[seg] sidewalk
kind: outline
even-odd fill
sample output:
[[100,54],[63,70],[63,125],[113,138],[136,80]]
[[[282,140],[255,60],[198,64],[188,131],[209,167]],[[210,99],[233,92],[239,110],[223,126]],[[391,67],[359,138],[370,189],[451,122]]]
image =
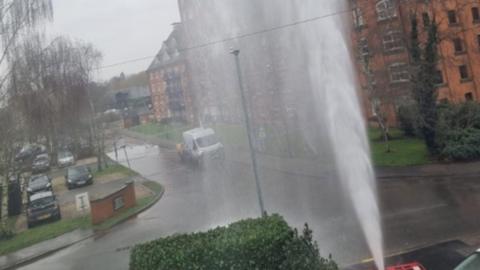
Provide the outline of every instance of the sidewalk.
[[419,166],[399,167],[378,167],[375,169],[378,178],[417,177],[424,177],[447,176],[476,175],[480,175],[480,163],[478,160],[477,162],[459,163],[442,163],[423,165]]
[[57,251],[63,249],[94,236],[94,230],[76,230],[65,234],[53,239],[42,242],[21,250],[0,257],[0,270],[13,269],[44,256],[48,255]]

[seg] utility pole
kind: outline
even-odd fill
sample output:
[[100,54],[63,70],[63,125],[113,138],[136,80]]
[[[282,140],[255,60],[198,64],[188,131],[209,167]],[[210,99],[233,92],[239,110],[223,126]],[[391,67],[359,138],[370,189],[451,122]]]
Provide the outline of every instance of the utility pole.
[[126,147],[126,145],[123,145],[122,148],[123,148],[126,159],[129,169],[131,169],[131,167],[127,152]]
[[246,104],[246,99],[243,84],[241,69],[239,55],[241,50],[233,50],[231,53],[234,55],[235,59],[238,78],[239,87],[241,95],[241,101],[243,110],[247,133],[250,151],[252,163],[253,170],[254,174],[258,199],[261,213],[261,216],[264,216],[266,213],[264,207],[263,197],[261,188],[259,180],[258,168],[257,164],[256,153],[254,147],[251,129],[251,126]]

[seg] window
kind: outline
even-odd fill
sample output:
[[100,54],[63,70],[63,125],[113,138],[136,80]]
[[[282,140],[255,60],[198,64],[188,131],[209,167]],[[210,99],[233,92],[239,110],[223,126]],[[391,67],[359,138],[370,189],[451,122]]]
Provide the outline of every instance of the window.
[[359,53],[360,56],[368,56],[370,52],[369,51],[368,41],[367,38],[361,38],[359,41],[358,45]]
[[395,63],[389,66],[390,79],[392,83],[401,82],[408,82],[410,78],[410,75],[408,69],[408,65],[404,63]]
[[114,199],[114,209],[115,211],[120,209],[124,207],[124,200],[123,196],[121,196]]
[[477,37],[477,41],[479,48],[480,46],[480,34],[478,34]]
[[449,10],[448,13],[448,18],[449,24],[456,24],[458,23],[456,13],[454,10]]
[[402,50],[404,49],[403,35],[398,31],[390,31],[383,36],[383,44],[385,52],[392,52]]
[[464,49],[462,40],[459,38],[455,38],[453,41],[455,52],[456,53],[460,53],[464,52]]
[[396,17],[396,11],[395,4],[393,0],[379,0],[376,5],[377,17],[379,21],[384,20],[391,18]]
[[472,13],[473,22],[475,23],[479,23],[480,21],[480,12],[478,7],[474,7],[471,9]]
[[353,11],[353,16],[354,24],[356,28],[359,28],[365,25],[365,23],[362,11],[359,7],[356,7]]
[[441,70],[436,70],[434,78],[434,83],[437,85],[442,85],[444,83],[443,74]]
[[430,18],[428,13],[425,12],[423,13],[422,14],[423,23],[424,27],[429,27],[430,25]]
[[460,66],[459,67],[459,71],[461,80],[467,80],[469,79],[469,75],[467,66],[466,65],[462,65]]
[[473,101],[473,94],[470,92],[469,92],[465,94],[465,100],[468,101]]

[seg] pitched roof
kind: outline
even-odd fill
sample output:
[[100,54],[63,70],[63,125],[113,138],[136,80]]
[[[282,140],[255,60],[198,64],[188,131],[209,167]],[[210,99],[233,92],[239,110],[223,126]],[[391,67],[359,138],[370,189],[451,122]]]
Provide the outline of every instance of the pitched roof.
[[175,23],[173,29],[168,38],[164,41],[162,46],[160,50],[155,57],[147,70],[149,71],[161,68],[166,66],[172,63],[174,63],[182,59],[182,55],[180,51],[183,39],[182,32],[182,23]]

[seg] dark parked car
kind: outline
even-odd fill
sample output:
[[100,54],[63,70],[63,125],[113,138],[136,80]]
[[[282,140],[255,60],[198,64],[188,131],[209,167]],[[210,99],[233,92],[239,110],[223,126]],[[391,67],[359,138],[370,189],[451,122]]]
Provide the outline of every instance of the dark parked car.
[[65,177],[67,188],[70,189],[77,187],[88,185],[93,183],[93,176],[89,167],[85,166],[77,166],[79,167],[74,167],[68,168]]
[[32,166],[32,173],[41,173],[50,170],[50,159],[48,155],[49,154],[39,154],[34,160]]
[[61,215],[60,208],[55,196],[50,190],[45,192],[37,193],[31,196],[27,206],[27,223],[29,228],[30,228],[39,222],[47,220],[61,220]]
[[52,189],[51,179],[46,175],[35,175],[30,177],[27,188],[27,191],[29,195],[44,191],[51,191]]
[[22,147],[15,157],[15,161],[20,162],[24,162],[28,160],[31,160],[38,155],[47,153],[47,149],[45,146],[41,145],[34,144],[30,144],[23,147]]

